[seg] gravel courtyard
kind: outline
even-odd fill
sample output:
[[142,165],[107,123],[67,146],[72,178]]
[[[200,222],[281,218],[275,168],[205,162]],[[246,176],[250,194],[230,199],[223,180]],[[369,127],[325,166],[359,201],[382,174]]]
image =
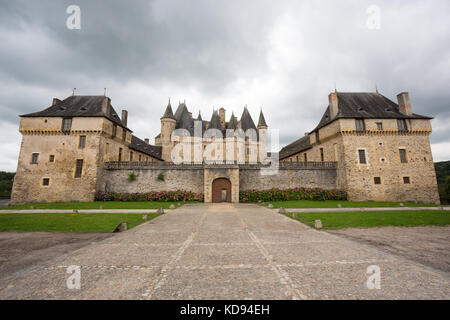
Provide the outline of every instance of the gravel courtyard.
[[[21,271],[0,278],[0,299],[450,299],[450,274],[391,253],[387,253],[370,246],[325,232],[319,232],[264,207],[242,204],[191,204],[179,208],[126,232],[90,244],[72,252],[36,264]],[[81,266],[81,288],[69,290],[66,284],[68,278],[67,267],[72,265]],[[366,284],[369,276],[366,269],[374,264],[380,268],[380,289],[368,289]]]

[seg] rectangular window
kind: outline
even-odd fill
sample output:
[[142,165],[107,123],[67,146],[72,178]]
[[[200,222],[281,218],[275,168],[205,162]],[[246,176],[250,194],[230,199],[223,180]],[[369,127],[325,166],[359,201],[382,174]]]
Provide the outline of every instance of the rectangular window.
[[139,161],[140,163],[142,158],[141,155],[139,155]]
[[359,158],[359,163],[361,164],[365,164],[367,163],[366,154],[365,150],[364,149],[360,149],[358,150]]
[[318,145],[320,143],[320,139],[319,130],[317,130],[315,134],[316,142]]
[[86,142],[86,136],[80,136],[79,139],[79,148],[85,148]]
[[398,119],[397,121],[398,127],[398,131],[403,132],[407,132],[408,130],[406,123],[407,122],[403,119]]
[[382,122],[378,122],[376,123],[377,125],[377,129],[378,131],[382,131],[383,130],[383,126]]
[[400,159],[401,163],[407,163],[406,149],[399,149]]
[[117,126],[118,125],[114,124],[112,130],[112,138],[115,138],[117,133]]
[[122,140],[125,141],[126,139],[126,130],[124,129],[122,129]]
[[320,148],[320,156],[321,162],[324,162],[324,149],[322,148]]
[[119,148],[119,150],[118,161],[121,162],[122,160],[122,148]]
[[49,183],[50,179],[48,178],[44,178],[43,181],[43,186],[49,186]]
[[299,162],[299,156],[297,154],[296,158],[296,162]]
[[49,158],[49,162],[54,162],[55,158],[55,156],[54,155],[50,155]]
[[381,178],[379,177],[374,177],[374,184],[378,184],[377,185],[381,184]]
[[69,133],[71,129],[72,121],[72,119],[70,118],[64,118],[62,121],[62,131],[65,133]]
[[359,132],[364,132],[366,130],[365,125],[365,123],[363,119],[356,119],[356,131]]
[[32,156],[31,164],[38,164],[39,153],[33,153]]
[[307,153],[304,153],[304,161],[306,164],[307,160],[308,162]]
[[76,163],[75,178],[80,178],[82,175],[83,163],[83,159],[78,159],[77,158]]
[[134,161],[133,160],[133,152],[130,152],[130,156],[129,159],[130,157],[130,162]]
[[410,184],[410,177],[403,177],[403,180],[404,184]]

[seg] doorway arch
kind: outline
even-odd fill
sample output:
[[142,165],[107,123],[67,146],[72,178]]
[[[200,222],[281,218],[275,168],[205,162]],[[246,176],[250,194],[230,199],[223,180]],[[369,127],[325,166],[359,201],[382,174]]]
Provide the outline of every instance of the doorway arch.
[[212,183],[212,201],[213,203],[226,202],[231,202],[231,183],[229,179],[225,178],[216,178]]

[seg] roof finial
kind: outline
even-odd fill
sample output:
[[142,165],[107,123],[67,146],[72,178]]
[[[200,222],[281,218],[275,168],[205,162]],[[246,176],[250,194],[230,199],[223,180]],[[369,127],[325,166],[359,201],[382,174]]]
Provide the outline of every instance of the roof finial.
[[107,88],[104,88],[104,96],[106,96],[106,94]]
[[335,93],[337,93],[337,89],[336,80],[334,83],[335,91]]
[[378,91],[378,87],[376,83],[375,85],[376,89],[376,93],[380,93]]
[[75,94],[75,92],[77,88],[73,88],[72,96],[76,95]]

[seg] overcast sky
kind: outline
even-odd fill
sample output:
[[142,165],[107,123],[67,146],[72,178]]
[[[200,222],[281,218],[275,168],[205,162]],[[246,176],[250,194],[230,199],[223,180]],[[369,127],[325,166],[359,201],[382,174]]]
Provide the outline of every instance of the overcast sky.
[[[409,90],[413,112],[435,117],[431,139],[435,161],[450,160],[450,1],[403,1],[336,1],[264,1],[198,0],[118,1],[38,1],[0,0],[0,148],[0,170],[15,171],[21,138],[18,128],[20,114],[41,110],[50,106],[53,97],[66,98],[75,86],[79,95],[102,95],[105,87],[117,112],[125,107],[129,112],[129,126],[139,138],[154,138],[160,130],[160,119],[170,96],[174,107],[184,99],[195,116],[200,109],[204,119],[209,119],[213,108],[225,107],[229,118],[232,110],[240,117],[244,104],[248,106],[256,123],[261,106],[269,126],[280,130],[281,145],[291,142],[316,126],[328,104],[328,94],[337,86],[338,91],[356,91],[373,92],[377,84],[380,93],[396,102],[396,94]],[[67,6],[77,4],[81,10],[81,30],[67,29]],[[380,9],[380,29],[373,23],[375,15],[366,12],[372,4]]]

